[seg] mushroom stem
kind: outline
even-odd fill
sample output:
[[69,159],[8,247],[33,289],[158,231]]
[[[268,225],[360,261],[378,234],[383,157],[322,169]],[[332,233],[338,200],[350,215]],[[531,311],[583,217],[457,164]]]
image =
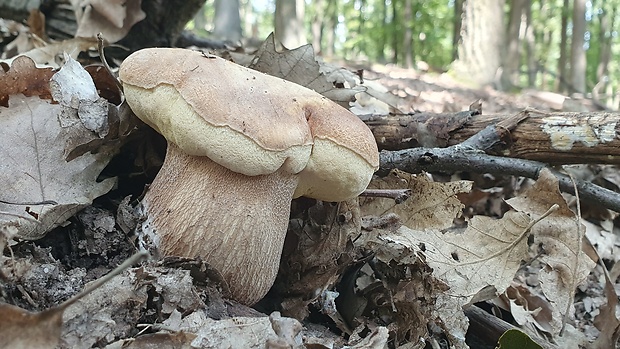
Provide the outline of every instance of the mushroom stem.
[[155,237],[155,243],[163,255],[191,258],[199,257],[220,272],[227,283],[232,297],[245,304],[254,304],[264,296],[275,281],[288,224],[291,200],[298,183],[298,176],[286,172],[285,165],[273,174],[257,176],[246,176],[229,170],[206,157],[185,155],[174,143],[169,143],[164,164],[148,191],[143,202],[147,218],[143,226],[143,232]]

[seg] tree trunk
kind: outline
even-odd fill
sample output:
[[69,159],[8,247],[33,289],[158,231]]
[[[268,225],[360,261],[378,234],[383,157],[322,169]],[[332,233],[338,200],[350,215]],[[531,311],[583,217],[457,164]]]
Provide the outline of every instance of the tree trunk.
[[335,52],[335,32],[337,28],[338,22],[338,2],[334,1],[328,1],[326,13],[327,20],[326,27],[323,31],[323,36],[324,34],[326,40],[325,45],[325,57],[333,57]]
[[392,63],[398,64],[399,52],[398,27],[399,29],[400,24],[398,20],[398,14],[396,0],[391,0],[392,8],[392,48],[393,50]]
[[500,60],[503,42],[503,35],[505,31],[503,24],[503,10],[504,0],[465,0],[463,11],[462,31],[462,39],[458,47],[458,59],[453,64],[452,70],[458,75],[466,78],[471,82],[480,86],[496,83],[496,76],[501,64]]
[[358,26],[356,36],[362,39],[358,41],[358,47],[354,48],[354,51],[356,55],[362,54],[366,54],[366,41],[364,37],[365,33],[365,22],[366,0],[360,0],[359,3]]
[[315,54],[320,55],[322,54],[322,33],[324,26],[324,15],[325,17],[324,8],[324,0],[314,0],[314,10],[315,12],[312,18],[311,28],[312,36],[312,44]]
[[525,38],[527,57],[528,83],[528,87],[534,88],[536,84],[536,78],[538,70],[536,58],[536,36],[534,31],[534,27],[532,21],[531,0],[528,0],[528,4],[527,4],[525,9],[526,13],[526,23]]
[[403,43],[403,48],[405,63],[405,68],[413,68],[413,29],[414,23],[412,17],[412,0],[405,0],[404,7],[403,19],[405,30],[404,28]]
[[275,17],[275,37],[283,46],[289,49],[293,49],[308,43],[305,36],[304,17],[304,0],[276,0]]
[[453,20],[452,55],[452,61],[455,61],[458,57],[458,48],[461,37],[463,6],[463,0],[454,0],[454,16]]
[[568,37],[567,32],[568,22],[569,4],[569,0],[564,0],[562,8],[561,25],[561,38],[559,50],[560,54],[557,71],[558,78],[556,79],[555,88],[556,91],[561,92],[566,91],[567,71],[566,67],[567,65],[567,47]]
[[381,3],[382,26],[383,30],[381,30],[381,34],[382,40],[378,44],[378,52],[377,59],[379,63],[386,63],[385,50],[385,44],[388,38],[387,36],[387,32],[385,29],[388,25],[388,11],[387,7],[386,0],[382,0]]
[[503,69],[501,79],[501,83],[502,89],[506,90],[519,85],[520,51],[520,42],[519,38],[522,19],[524,9],[527,3],[529,6],[529,0],[513,0],[511,4],[509,20],[507,31],[505,51],[503,57]]
[[586,89],[586,53],[584,47],[585,41],[586,21],[585,16],[586,0],[574,0],[573,9],[573,24],[571,50],[571,82],[572,92],[585,93]]
[[236,43],[240,41],[242,36],[241,22],[239,8],[239,0],[215,0],[215,8],[214,29],[213,34],[217,39],[224,40],[228,40]]

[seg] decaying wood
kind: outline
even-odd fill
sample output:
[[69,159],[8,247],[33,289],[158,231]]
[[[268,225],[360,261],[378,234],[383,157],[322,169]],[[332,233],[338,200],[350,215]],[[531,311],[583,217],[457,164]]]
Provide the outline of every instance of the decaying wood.
[[[550,164],[573,164],[577,163],[620,164],[620,125],[620,113],[605,112],[570,113],[566,112],[546,113],[527,109],[527,117],[512,129],[508,138],[503,141],[507,143],[486,152],[490,154],[538,161]],[[380,148],[387,150],[398,150],[420,146],[429,147],[442,147],[459,144],[489,125],[509,118],[512,115],[476,115],[470,112],[436,114],[428,113],[368,117],[364,120],[374,133]]]

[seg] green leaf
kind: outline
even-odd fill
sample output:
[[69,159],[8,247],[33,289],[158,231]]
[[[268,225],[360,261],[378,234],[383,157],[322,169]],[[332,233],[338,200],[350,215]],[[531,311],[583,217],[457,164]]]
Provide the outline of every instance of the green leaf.
[[521,331],[516,329],[512,329],[505,332],[500,338],[498,342],[499,346],[498,345],[497,349],[544,349],[531,339],[528,335]]

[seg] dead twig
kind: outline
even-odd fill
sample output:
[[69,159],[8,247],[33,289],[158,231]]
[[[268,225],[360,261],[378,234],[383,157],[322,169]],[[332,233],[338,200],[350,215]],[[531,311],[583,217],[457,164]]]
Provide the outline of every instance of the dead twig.
[[358,196],[367,197],[371,197],[390,198],[394,200],[397,205],[407,200],[412,194],[410,189],[367,189]]

